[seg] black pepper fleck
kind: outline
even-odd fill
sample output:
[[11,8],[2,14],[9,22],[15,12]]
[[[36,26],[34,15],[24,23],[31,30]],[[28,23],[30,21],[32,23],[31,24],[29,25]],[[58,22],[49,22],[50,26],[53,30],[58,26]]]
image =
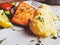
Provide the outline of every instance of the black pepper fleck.
[[18,45],[17,43],[16,45]]
[[5,38],[1,40],[0,39],[0,44],[7,39]]
[[55,36],[53,36],[52,39],[57,39],[57,37]]
[[38,43],[36,43],[36,45],[41,45]]
[[59,18],[59,16],[56,17]]
[[31,40],[31,42],[34,42],[34,40]]
[[41,43],[41,42],[38,38],[38,42]]

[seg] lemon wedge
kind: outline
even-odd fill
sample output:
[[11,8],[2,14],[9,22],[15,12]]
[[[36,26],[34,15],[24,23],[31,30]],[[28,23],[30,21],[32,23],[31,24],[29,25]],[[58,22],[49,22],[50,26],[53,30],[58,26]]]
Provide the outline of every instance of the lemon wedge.
[[0,10],[0,26],[5,28],[13,26],[10,22],[8,18],[5,14],[3,10]]

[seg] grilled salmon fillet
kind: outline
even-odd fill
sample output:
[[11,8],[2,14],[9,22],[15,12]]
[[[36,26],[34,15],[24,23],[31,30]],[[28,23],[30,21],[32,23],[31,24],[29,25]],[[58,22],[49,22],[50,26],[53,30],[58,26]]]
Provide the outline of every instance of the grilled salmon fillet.
[[14,15],[13,16],[11,21],[13,22],[11,23],[15,23],[20,25],[27,26],[30,19],[32,19],[35,15],[35,8],[24,2],[20,2],[18,5],[17,9]]

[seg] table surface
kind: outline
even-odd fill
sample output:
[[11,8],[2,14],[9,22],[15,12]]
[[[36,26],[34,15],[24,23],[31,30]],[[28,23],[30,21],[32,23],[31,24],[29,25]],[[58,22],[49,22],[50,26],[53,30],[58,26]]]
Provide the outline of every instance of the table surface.
[[60,6],[54,5],[52,5],[52,6],[60,9]]

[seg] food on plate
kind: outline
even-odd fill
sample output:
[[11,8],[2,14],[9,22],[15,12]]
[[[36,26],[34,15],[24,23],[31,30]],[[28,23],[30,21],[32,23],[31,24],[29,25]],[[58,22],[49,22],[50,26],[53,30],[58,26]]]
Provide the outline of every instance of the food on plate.
[[42,15],[43,16],[49,20],[51,22],[55,21],[57,18],[57,17],[52,11],[50,7],[51,6],[45,5],[47,4],[42,4],[38,9],[37,11],[38,15]]
[[[0,8],[2,8],[3,10],[0,10],[0,25],[1,27],[7,28],[7,27],[10,27],[14,25],[11,24],[11,22],[16,24],[23,25],[23,26],[27,26],[29,24],[29,26],[31,30],[37,37],[48,37],[48,36],[55,36],[57,34],[57,30],[54,27],[52,22],[54,22],[57,18],[56,15],[52,12],[51,8],[47,5],[45,4],[43,4],[37,9],[37,11],[35,10],[35,8],[24,2],[24,1],[20,2],[18,5],[17,8],[16,7],[14,7],[16,4],[14,1],[13,3],[7,3],[7,2],[3,3],[0,4]],[[13,15],[12,19],[11,19],[11,22],[9,20],[6,15],[9,15],[12,16]],[[5,14],[7,14],[5,15]],[[10,14],[11,14],[11,15]]]
[[16,6],[16,2],[14,2],[10,3],[14,6]]
[[13,26],[10,22],[8,18],[5,14],[3,10],[0,10],[0,26],[6,28]]
[[29,26],[31,30],[33,33],[34,34],[38,37],[44,37],[55,36],[57,33],[57,31],[54,27],[50,22],[50,21],[43,16],[41,15],[36,16],[35,18],[31,20]]
[[7,11],[4,11],[6,15],[10,15],[10,11],[9,10],[5,10]]
[[16,10],[16,6],[12,8],[11,7],[10,13],[13,15],[14,14]]
[[29,20],[33,18],[35,14],[35,8],[34,8],[28,4],[24,2],[20,2],[17,7],[17,9],[14,15],[13,16],[11,21],[13,22],[11,23],[15,23],[20,25],[27,26],[29,21]]
[[48,5],[44,4],[43,4],[38,8],[37,13],[38,14],[35,18],[34,16],[34,19],[31,20],[29,24],[29,26],[31,30],[36,36],[41,37],[42,37],[55,36],[57,33],[57,31],[54,27],[52,22],[53,22],[57,19],[56,15],[52,12],[50,7]]
[[10,10],[12,8],[12,4],[7,2],[2,3],[0,4],[0,8],[4,9],[5,10]]

